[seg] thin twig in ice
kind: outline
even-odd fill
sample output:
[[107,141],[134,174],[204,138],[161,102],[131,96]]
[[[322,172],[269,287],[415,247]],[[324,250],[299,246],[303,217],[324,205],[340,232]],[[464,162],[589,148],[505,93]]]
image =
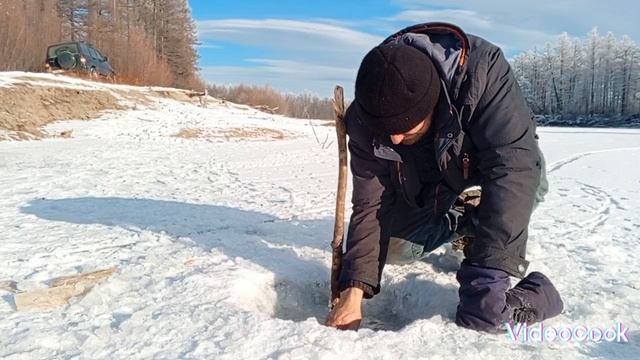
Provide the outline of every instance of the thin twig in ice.
[[320,143],[316,133],[315,129],[310,119],[309,122],[309,123],[311,127],[314,134],[316,140],[319,145]]

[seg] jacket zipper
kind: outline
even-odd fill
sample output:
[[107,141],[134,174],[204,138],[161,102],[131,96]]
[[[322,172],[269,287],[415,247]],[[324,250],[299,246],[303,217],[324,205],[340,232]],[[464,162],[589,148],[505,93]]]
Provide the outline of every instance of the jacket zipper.
[[440,183],[438,183],[435,188],[434,199],[434,210],[433,208],[434,213],[438,213],[438,197],[440,185]]
[[470,159],[468,153],[464,153],[462,158],[463,170],[463,174],[464,180],[468,180],[469,176]]
[[396,169],[398,172],[398,181],[400,184],[400,191],[402,194],[402,196],[407,203],[407,204],[411,204],[407,195],[407,191],[404,187],[404,177],[402,173],[402,168],[400,162],[401,161],[396,161]]

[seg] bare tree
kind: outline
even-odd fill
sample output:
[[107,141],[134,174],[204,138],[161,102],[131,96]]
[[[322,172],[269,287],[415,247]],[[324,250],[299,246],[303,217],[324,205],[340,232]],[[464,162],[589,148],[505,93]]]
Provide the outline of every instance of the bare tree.
[[18,70],[35,71],[44,69],[45,52],[47,44],[62,40],[60,22],[55,3],[44,0],[26,0],[22,1],[8,0],[0,0],[0,70]]
[[64,41],[86,41],[96,45],[109,59],[122,82],[153,84],[203,89],[204,85],[198,76],[195,26],[186,0],[0,0],[0,70],[43,70],[45,50],[49,44]]
[[309,119],[333,119],[335,114],[331,98],[320,98],[314,95],[308,93],[298,94],[285,94],[273,89],[269,86],[254,86],[241,84],[236,86],[217,86],[210,83],[207,87],[209,95],[222,99],[263,109],[274,109],[274,112],[291,117]]

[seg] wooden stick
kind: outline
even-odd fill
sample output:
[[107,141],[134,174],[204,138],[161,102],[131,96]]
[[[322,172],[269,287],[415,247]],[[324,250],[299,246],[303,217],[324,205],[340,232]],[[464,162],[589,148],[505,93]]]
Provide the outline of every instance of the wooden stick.
[[342,253],[344,234],[344,223],[345,201],[347,186],[347,176],[348,172],[347,165],[347,157],[346,130],[344,122],[344,117],[345,111],[343,89],[341,86],[336,86],[334,93],[334,108],[336,117],[335,121],[339,156],[339,169],[334,228],[334,234],[332,244],[331,291],[331,295],[330,308],[332,309],[337,303],[340,297],[339,286],[339,279],[342,266]]

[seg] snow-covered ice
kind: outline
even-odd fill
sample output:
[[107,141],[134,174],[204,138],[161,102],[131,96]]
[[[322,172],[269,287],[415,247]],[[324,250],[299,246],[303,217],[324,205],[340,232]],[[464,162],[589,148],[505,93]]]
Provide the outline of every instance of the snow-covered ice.
[[[504,335],[483,334],[457,327],[453,322],[457,301],[455,273],[441,250],[419,264],[386,267],[381,294],[364,305],[365,327],[357,332],[344,332],[322,326],[329,294],[329,266],[337,172],[337,153],[333,129],[320,121],[311,122],[270,115],[239,106],[213,104],[206,108],[159,97],[155,105],[126,111],[112,111],[93,121],[64,121],[48,126],[52,129],[73,129],[73,138],[23,142],[0,142],[0,280],[16,280],[21,291],[43,287],[54,278],[118,265],[118,271],[83,297],[73,298],[68,306],[48,311],[16,311],[13,292],[0,289],[0,357],[14,359],[59,358],[97,358],[120,359],[157,358],[273,359],[526,358],[636,358],[640,352],[640,199],[640,130],[539,128],[541,144],[546,155],[551,191],[532,217],[528,254],[532,270],[542,271],[554,281],[566,304],[563,314],[544,323],[551,328],[578,325],[609,327],[619,321],[629,328],[629,343],[591,342],[514,342]],[[186,138],[173,137],[182,128],[205,128],[213,133],[230,128],[265,128],[284,132],[284,139]],[[1,86],[11,86],[7,76]]]

